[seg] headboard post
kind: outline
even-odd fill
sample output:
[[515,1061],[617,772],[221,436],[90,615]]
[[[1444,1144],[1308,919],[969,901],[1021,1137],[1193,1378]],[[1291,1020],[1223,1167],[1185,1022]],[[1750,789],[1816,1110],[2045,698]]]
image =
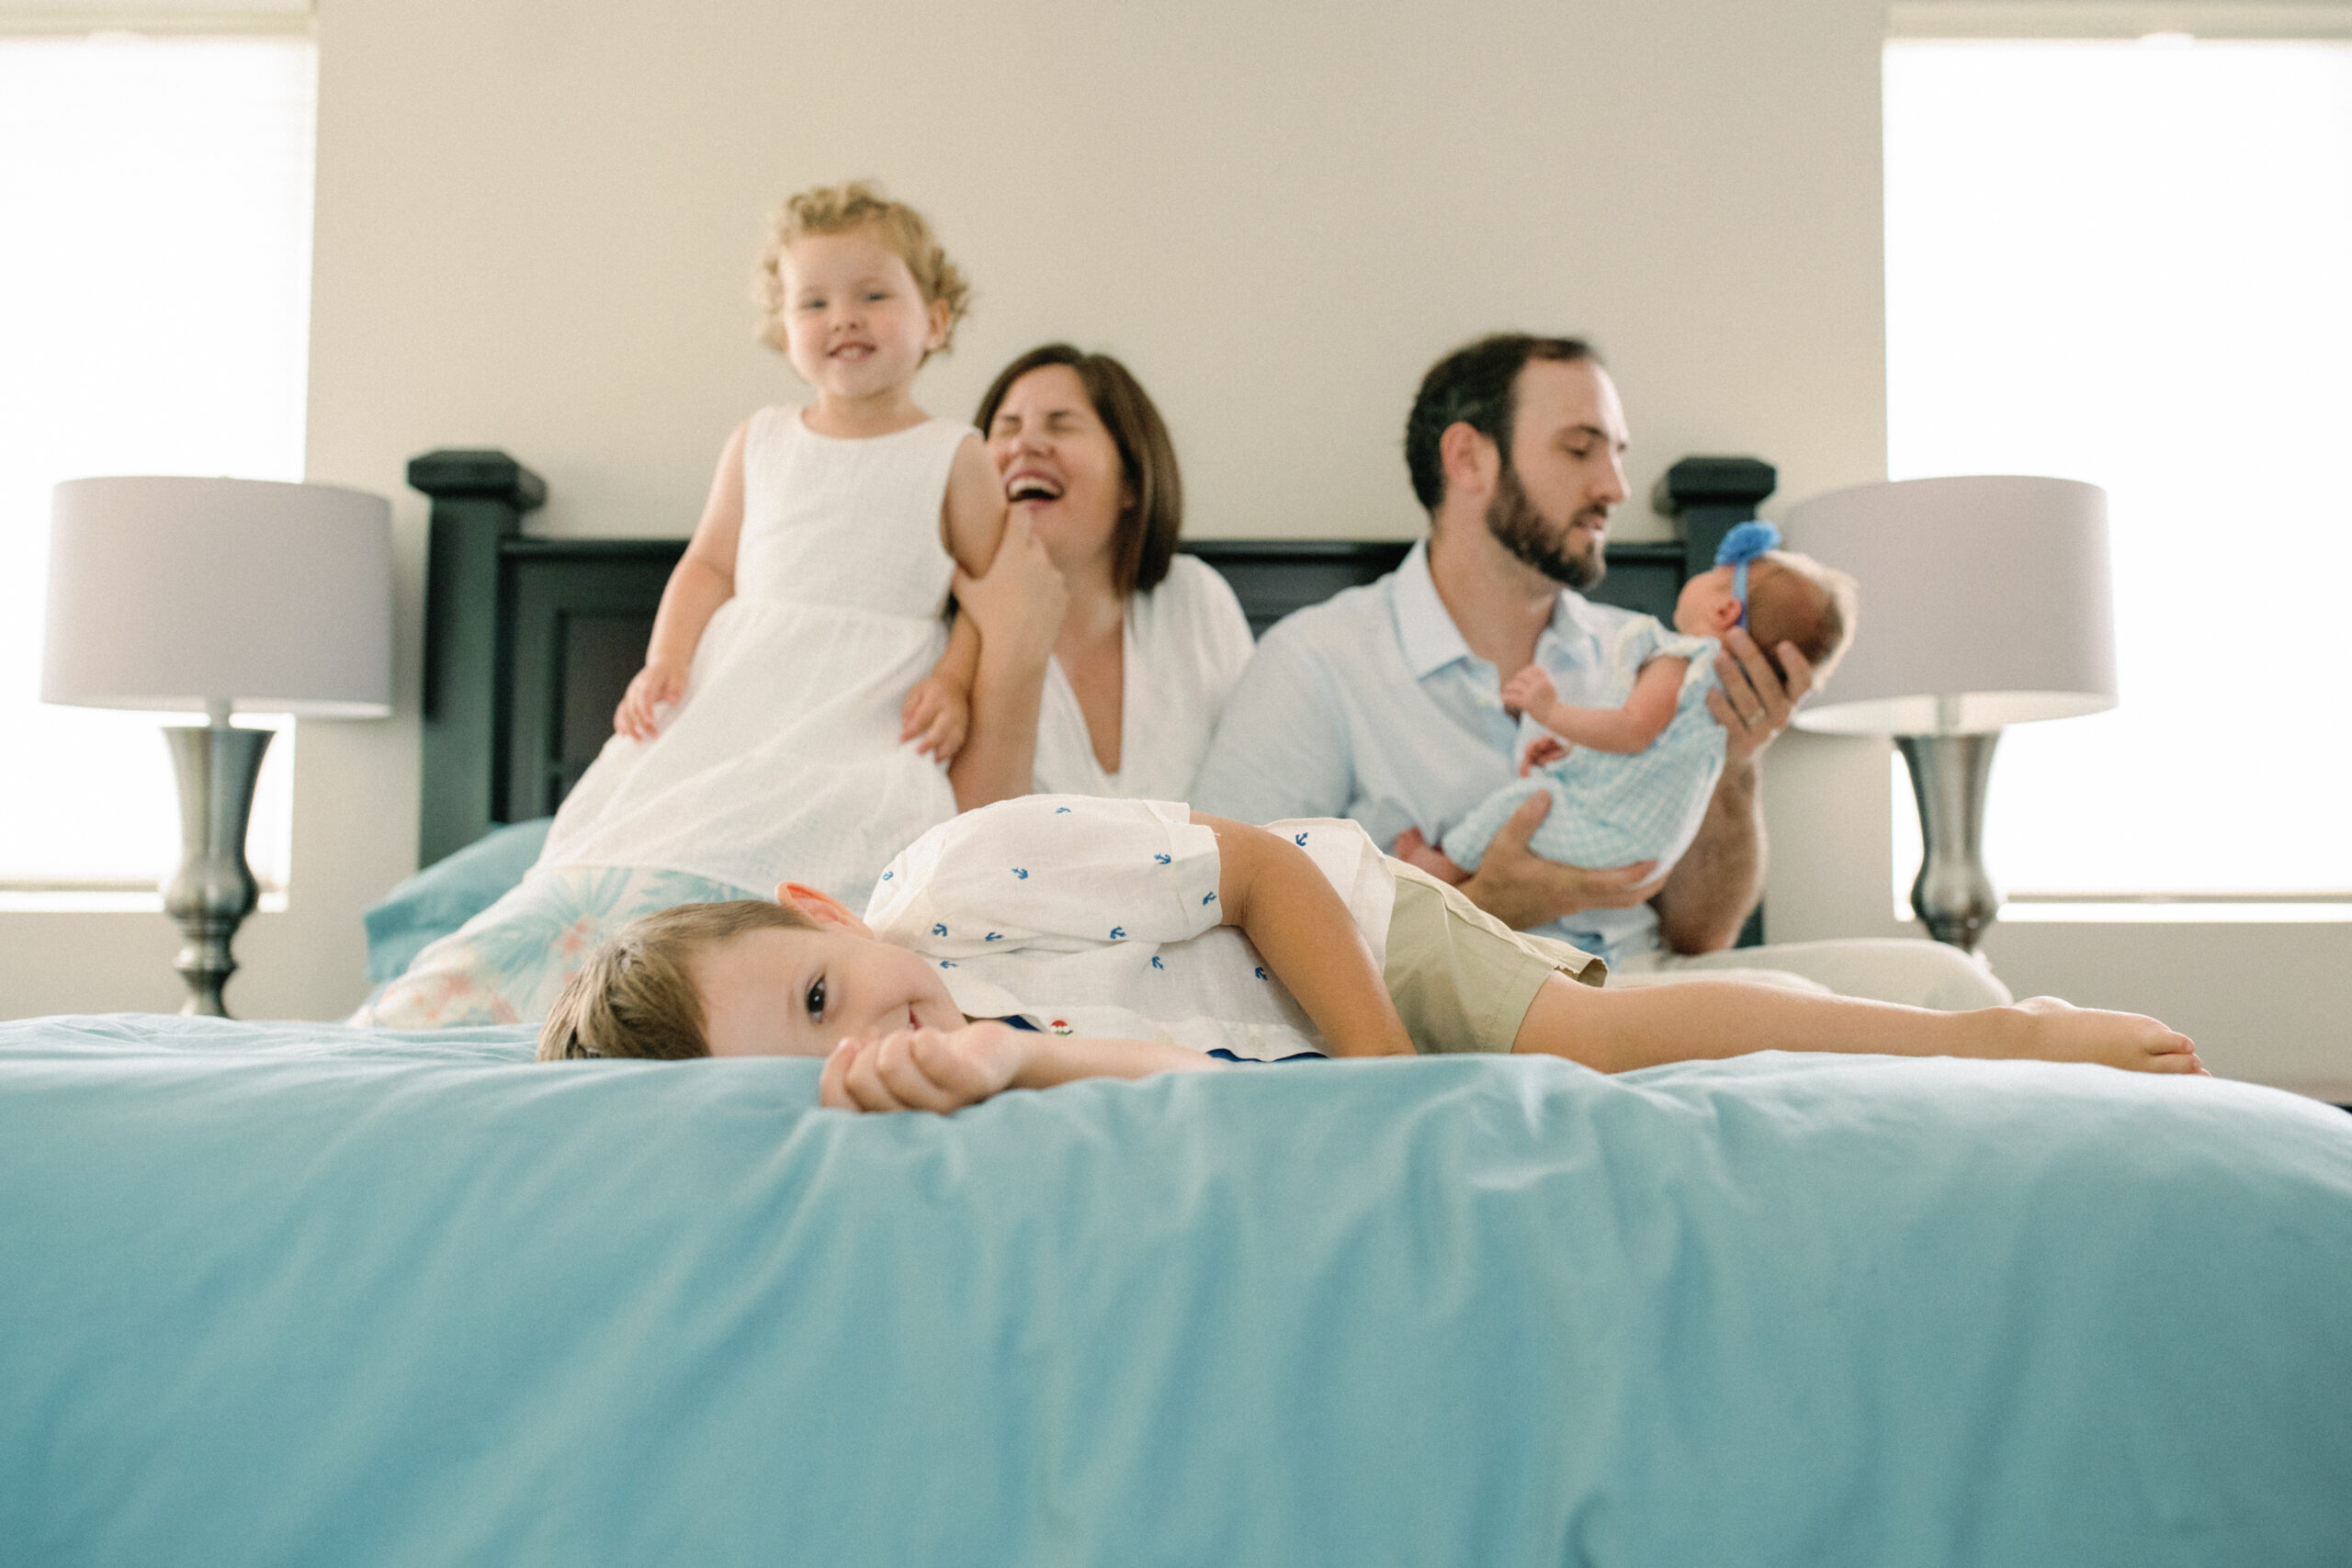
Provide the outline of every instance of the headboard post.
[[1771,465],[1752,457],[1693,457],[1679,459],[1660,477],[1653,499],[1656,511],[1679,520],[1684,540],[1687,575],[1694,576],[1711,570],[1724,536],[1735,525],[1756,516],[1756,507],[1772,493],[1777,484],[1777,471]]
[[500,450],[461,449],[427,452],[408,464],[408,483],[431,498],[422,716],[422,786],[419,864],[430,864],[476,840],[503,815],[497,793],[505,774],[498,765],[509,718],[499,693],[481,682],[454,679],[453,672],[494,669],[506,617],[501,614],[500,543],[520,532],[522,516],[544,503],[547,489],[541,478]]

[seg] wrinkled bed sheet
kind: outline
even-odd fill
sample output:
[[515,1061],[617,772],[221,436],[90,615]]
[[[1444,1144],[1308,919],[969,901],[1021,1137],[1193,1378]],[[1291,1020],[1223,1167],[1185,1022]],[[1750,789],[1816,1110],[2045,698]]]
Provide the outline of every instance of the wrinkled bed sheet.
[[1607,1077],[1545,1058],[1304,1064],[1012,1094],[950,1119],[818,1111],[810,1061],[530,1065],[527,1030],[388,1032],[114,1016],[0,1024],[0,1560],[38,1564],[876,1563],[2341,1564],[2352,1556],[2352,1116],[2260,1088],[2046,1065],[1767,1055]]

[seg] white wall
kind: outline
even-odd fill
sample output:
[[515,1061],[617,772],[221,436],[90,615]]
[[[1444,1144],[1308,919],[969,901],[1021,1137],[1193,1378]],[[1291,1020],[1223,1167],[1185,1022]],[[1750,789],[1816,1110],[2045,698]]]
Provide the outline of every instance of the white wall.
[[[574,534],[684,533],[723,435],[751,407],[796,395],[788,367],[753,342],[746,288],[764,215],[784,193],[812,183],[870,174],[924,209],[977,284],[976,311],[922,390],[934,411],[966,414],[998,364],[1050,336],[1121,354],[1150,387],[1176,432],[1200,535],[1407,536],[1419,527],[1397,451],[1403,416],[1420,371],[1456,342],[1498,326],[1590,333],[1611,356],[1634,421],[1637,487],[1684,453],[1757,453],[1781,466],[1783,500],[1883,475],[1877,0],[1666,0],[1492,6],[1205,3],[1153,8],[1010,0],[992,6],[322,0],[319,187],[309,474],[394,495],[402,568],[401,716],[385,725],[307,726],[301,735],[293,908],[248,922],[231,1004],[250,1016],[333,1016],[362,993],[359,909],[413,865],[423,502],[401,484],[404,459],[435,446],[502,446],[548,479],[554,499],[537,526]],[[1774,934],[1793,937],[1888,930],[1883,749],[1792,736],[1773,761]],[[171,1006],[170,930],[156,916],[0,916],[0,1013]],[[2278,1025],[2303,1054],[2352,1058],[2314,993]],[[2143,932],[2089,938],[2120,986],[2144,956]],[[2026,979],[2057,956],[2003,931],[1995,953]],[[2218,1062],[2260,1072],[2265,1039],[2233,1040]],[[1620,536],[1664,532],[1637,500]]]

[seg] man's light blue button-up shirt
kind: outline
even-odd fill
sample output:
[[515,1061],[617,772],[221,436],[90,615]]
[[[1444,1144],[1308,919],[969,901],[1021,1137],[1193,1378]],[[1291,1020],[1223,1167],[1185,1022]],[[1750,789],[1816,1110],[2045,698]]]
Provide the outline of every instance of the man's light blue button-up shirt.
[[[1504,673],[1473,653],[1434,587],[1423,542],[1389,576],[1292,615],[1268,631],[1232,694],[1193,793],[1197,809],[1253,823],[1291,817],[1341,816],[1358,820],[1385,850],[1408,827],[1418,826],[1433,843],[1481,799],[1515,777],[1517,757],[1533,726],[1507,713],[1498,690]],[[1534,652],[1566,702],[1584,706],[1611,704],[1604,642],[1635,613],[1595,603],[1564,589]],[[1537,930],[1612,960],[1657,946],[1656,914],[1645,904],[1628,910],[1586,910]]]

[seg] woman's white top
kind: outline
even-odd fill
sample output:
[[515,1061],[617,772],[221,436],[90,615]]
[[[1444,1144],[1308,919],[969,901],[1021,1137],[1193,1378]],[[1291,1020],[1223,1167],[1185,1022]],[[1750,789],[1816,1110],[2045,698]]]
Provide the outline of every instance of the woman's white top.
[[749,420],[743,453],[744,517],[735,560],[735,593],[715,613],[695,649],[684,698],[650,742],[615,736],[560,806],[539,865],[666,866],[764,894],[781,878],[807,883],[859,908],[889,858],[923,831],[956,813],[944,770],[899,739],[903,699],[944,649],[944,605],[956,565],[941,543],[941,515],[949,473],[968,427],[941,419],[878,438],[840,439],[810,433],[795,407],[763,409]]
[[1123,637],[1122,732],[1118,773],[1105,773],[1097,760],[1079,699],[1058,660],[1049,660],[1042,694],[1032,786],[1037,793],[1186,801],[1230,691],[1251,655],[1252,639],[1246,617],[1224,577],[1198,558],[1179,553],[1159,586],[1128,598]]

